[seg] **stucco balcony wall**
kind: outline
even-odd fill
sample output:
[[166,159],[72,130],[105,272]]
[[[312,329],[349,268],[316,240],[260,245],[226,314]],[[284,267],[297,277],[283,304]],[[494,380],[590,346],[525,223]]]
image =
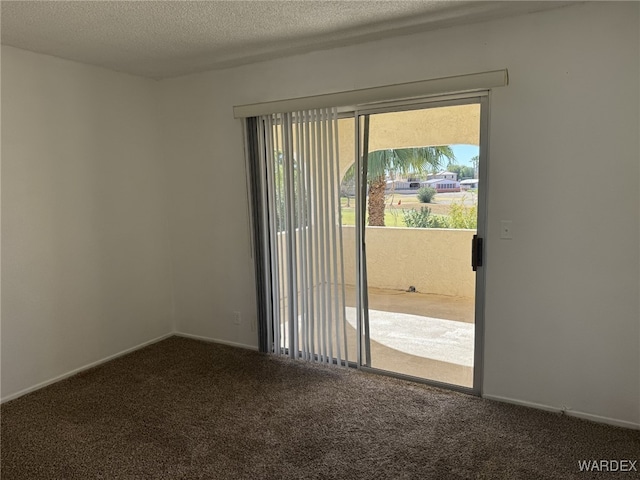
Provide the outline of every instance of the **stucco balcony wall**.
[[[475,293],[475,275],[471,267],[471,242],[476,230],[454,229],[438,229],[382,227],[367,227],[365,236],[367,255],[367,274],[369,287],[397,290],[406,290],[412,285],[421,293],[465,297],[473,297]],[[355,227],[343,225],[345,276],[345,284],[355,285]]]
[[[366,227],[367,268],[368,287],[392,290],[408,290],[412,285],[421,293],[471,298],[475,295],[475,275],[471,268],[471,240],[476,230],[454,229],[434,229],[397,227]],[[356,282],[356,267],[355,226],[342,226],[345,281],[346,285],[354,286]],[[288,297],[288,285],[284,278],[286,261],[279,267],[280,291],[282,301]],[[332,261],[326,265],[327,282],[332,284],[334,279]],[[286,235],[279,233],[278,238],[281,253],[285,253],[286,243]],[[301,283],[302,273],[298,260],[297,279]],[[297,230],[296,241],[299,246],[302,239],[301,231]],[[301,249],[297,249],[298,256]]]

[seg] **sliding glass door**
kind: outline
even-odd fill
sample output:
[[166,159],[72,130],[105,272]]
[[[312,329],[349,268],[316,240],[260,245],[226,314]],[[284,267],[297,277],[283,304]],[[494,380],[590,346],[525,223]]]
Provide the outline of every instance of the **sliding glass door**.
[[259,304],[260,350],[308,360],[362,368],[479,393],[481,365],[483,288],[482,248],[486,185],[486,95],[478,94],[419,104],[397,104],[356,109],[339,114],[332,108],[259,116],[247,122],[251,171]]
[[428,104],[370,109],[357,112],[360,161],[358,191],[359,298],[360,366],[378,371],[454,386],[464,390],[479,391],[481,349],[483,289],[480,240],[483,236],[486,168],[484,119],[486,109],[484,96]]

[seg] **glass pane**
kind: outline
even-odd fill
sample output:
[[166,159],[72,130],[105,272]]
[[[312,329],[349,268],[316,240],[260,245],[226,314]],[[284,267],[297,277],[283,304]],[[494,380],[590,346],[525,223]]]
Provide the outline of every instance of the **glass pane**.
[[370,367],[466,387],[473,387],[475,296],[475,273],[471,268],[471,239],[476,232],[480,118],[480,104],[468,104],[370,115],[366,187],[366,225],[365,230],[369,336]]

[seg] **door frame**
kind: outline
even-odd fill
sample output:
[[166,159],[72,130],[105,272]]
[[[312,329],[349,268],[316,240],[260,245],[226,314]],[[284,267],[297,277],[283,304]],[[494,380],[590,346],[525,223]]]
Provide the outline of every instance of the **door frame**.
[[[485,90],[462,94],[439,96],[430,98],[378,103],[374,105],[364,105],[355,107],[353,111],[355,125],[356,185],[356,259],[357,361],[357,367],[361,370],[422,383],[478,396],[482,395],[484,360],[484,324],[486,253],[488,170],[489,148],[489,111],[490,91]],[[384,370],[371,367],[369,341],[368,328],[368,294],[366,270],[366,249],[364,220],[366,211],[366,183],[364,179],[367,157],[363,158],[361,119],[373,114],[417,110],[470,104],[480,104],[480,126],[478,178],[477,237],[484,239],[483,252],[483,262],[476,269],[473,384],[471,388]]]

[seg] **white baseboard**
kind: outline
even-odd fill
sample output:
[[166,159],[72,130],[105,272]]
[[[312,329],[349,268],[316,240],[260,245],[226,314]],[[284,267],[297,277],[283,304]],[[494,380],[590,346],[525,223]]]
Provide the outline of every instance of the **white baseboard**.
[[137,350],[158,342],[170,337],[175,334],[172,332],[142,343],[101,359],[80,367],[58,376],[4,397],[0,398],[0,404],[17,398],[72,376],[76,374],[130,353]]
[[205,341],[205,342],[222,344],[235,347],[257,351],[259,347],[250,345],[234,342],[219,339],[197,335],[190,334],[178,332],[174,332],[175,337],[176,336],[198,340]]
[[556,413],[583,419],[595,422],[636,430],[640,430],[640,423],[636,423],[598,415],[572,410],[564,410],[560,408],[542,404],[493,395],[482,395],[483,398],[496,401],[518,405]]

